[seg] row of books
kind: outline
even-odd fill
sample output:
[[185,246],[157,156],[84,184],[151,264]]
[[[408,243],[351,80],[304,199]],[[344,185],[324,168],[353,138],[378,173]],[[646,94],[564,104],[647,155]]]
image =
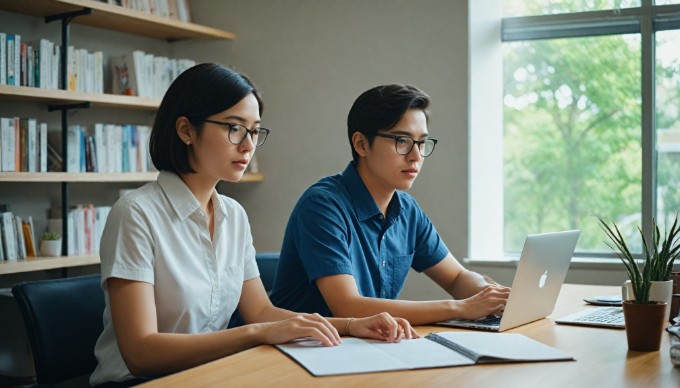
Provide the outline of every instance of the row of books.
[[24,219],[19,216],[15,216],[10,210],[9,204],[0,204],[0,261],[5,260],[19,260],[39,255],[36,242],[32,217],[29,216]]
[[149,141],[151,130],[150,126],[127,124],[121,125],[96,123],[93,131],[82,125],[69,125],[67,137],[68,153],[66,163],[66,171],[71,172],[143,172],[154,171],[149,159]]
[[[35,42],[24,42],[20,34],[0,32],[0,84],[19,86],[37,87],[48,89],[60,89],[60,82],[61,51],[59,45],[47,39],[41,39]],[[103,62],[103,55],[102,51],[89,52],[85,49],[78,49],[70,45],[67,50],[67,89],[75,92],[104,93]]]
[[140,50],[136,50],[131,53],[111,58],[112,77],[113,81],[112,94],[131,95],[148,98],[162,98],[169,86],[182,72],[196,64],[192,59],[173,59],[146,53]]
[[95,254],[99,252],[99,245],[106,221],[111,208],[110,206],[95,206],[89,204],[87,205],[78,205],[68,211],[67,220],[68,233],[67,244],[67,255]]
[[2,141],[0,148],[0,171],[9,172],[44,172],[48,171],[48,156],[47,123],[38,123],[36,119],[32,118],[8,117],[0,117],[0,138]]
[[165,17],[186,22],[191,22],[191,13],[190,11],[189,0],[98,0],[101,2],[116,5],[146,13],[158,16]]

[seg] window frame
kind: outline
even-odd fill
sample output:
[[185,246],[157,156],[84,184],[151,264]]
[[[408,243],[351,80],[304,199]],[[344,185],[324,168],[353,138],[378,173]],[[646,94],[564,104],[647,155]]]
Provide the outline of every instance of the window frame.
[[[648,240],[652,235],[652,219],[656,213],[656,129],[655,116],[656,112],[655,81],[655,32],[680,29],[680,4],[654,5],[652,0],[642,0],[640,7],[584,12],[512,17],[501,17],[500,24],[495,26],[486,26],[487,31],[481,31],[474,26],[481,13],[470,0],[470,68],[471,76],[470,99],[471,106],[470,129],[470,193],[477,193],[481,188],[480,169],[475,161],[476,143],[480,141],[472,130],[488,119],[483,117],[486,113],[477,112],[475,105],[475,91],[480,83],[486,83],[483,75],[475,74],[475,70],[482,62],[480,54],[476,51],[479,46],[483,52],[495,52],[493,61],[498,61],[498,52],[504,42],[627,34],[641,34],[641,83],[642,201],[641,205],[642,231]],[[500,227],[497,218],[491,221],[492,226],[482,224],[478,220],[483,213],[481,200],[476,194],[470,196],[470,219],[469,256],[474,259],[496,258],[509,255],[504,249],[502,238],[503,232],[503,205],[492,207],[494,211],[501,211]],[[499,30],[499,40],[496,45],[480,45],[478,41],[486,34],[491,27]],[[612,258],[613,254],[586,253],[574,256]],[[490,244],[483,241],[482,233],[496,236]],[[501,122],[501,144],[500,152],[502,156],[502,129],[504,125],[501,111],[497,113]],[[502,0],[494,0],[493,5],[502,9]],[[504,194],[501,186],[499,198],[502,204]],[[491,4],[484,4],[487,13]],[[500,247],[495,246],[500,235]],[[499,152],[498,145],[491,152]],[[501,157],[500,166],[501,171],[504,163]],[[481,219],[489,219],[488,212]],[[498,200],[498,191],[493,199]],[[497,88],[491,93],[499,93]],[[502,55],[500,63],[502,73]],[[500,94],[502,100],[502,84]]]

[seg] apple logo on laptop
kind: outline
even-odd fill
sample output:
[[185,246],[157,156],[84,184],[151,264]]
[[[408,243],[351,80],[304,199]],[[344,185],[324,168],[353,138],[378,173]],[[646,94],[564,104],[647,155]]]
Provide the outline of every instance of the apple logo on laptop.
[[547,275],[548,271],[546,269],[545,273],[542,274],[539,281],[539,288],[543,288],[545,286],[546,278],[547,280]]

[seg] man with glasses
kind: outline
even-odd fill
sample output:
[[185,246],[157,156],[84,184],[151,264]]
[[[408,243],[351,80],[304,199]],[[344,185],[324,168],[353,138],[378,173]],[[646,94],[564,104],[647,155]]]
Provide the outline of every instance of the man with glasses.
[[[429,219],[413,198],[403,191],[411,188],[422,166],[424,159],[434,151],[437,140],[429,137],[427,124],[429,97],[415,87],[400,85],[383,85],[366,91],[354,103],[348,116],[348,138],[352,148],[353,160],[342,173],[321,179],[305,191],[292,212],[286,230],[271,299],[275,305],[296,311],[315,312],[323,316],[360,317],[385,312],[408,319],[413,324],[426,324],[454,318],[476,319],[501,312],[507,299],[509,288],[486,281],[484,277],[467,270],[452,256]],[[423,272],[456,299],[433,301],[397,301],[410,268]]]

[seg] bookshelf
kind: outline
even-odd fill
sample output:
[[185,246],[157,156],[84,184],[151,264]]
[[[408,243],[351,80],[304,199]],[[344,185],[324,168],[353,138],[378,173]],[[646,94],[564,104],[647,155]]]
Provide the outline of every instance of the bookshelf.
[[190,39],[210,39],[233,40],[237,37],[234,33],[214,28],[148,14],[119,6],[99,2],[92,0],[0,0],[0,10],[29,15],[43,18],[48,16],[80,10],[84,8],[89,8],[93,10],[92,14],[86,17],[74,18],[73,23],[157,39],[171,41]]
[[14,261],[4,261],[0,262],[0,275],[14,274],[34,271],[56,269],[74,267],[99,264],[100,260],[98,255],[79,255],[76,256],[42,257],[30,257],[24,260]]
[[[203,39],[232,40],[237,37],[234,33],[214,28],[153,15],[122,7],[92,0],[0,0],[0,11],[22,14],[39,18],[45,18],[89,9],[92,13],[71,18],[62,16],[62,47],[68,46],[68,30],[71,24],[77,24],[170,42],[188,39]],[[0,101],[18,101],[33,104],[60,105],[73,105],[86,103],[90,108],[105,109],[118,109],[154,112],[159,106],[162,100],[158,99],[108,94],[101,94],[67,91],[63,83],[60,90],[35,88],[22,86],[0,85]],[[59,172],[34,173],[20,172],[0,172],[0,183],[17,183],[30,185],[32,183],[53,183],[62,185],[62,217],[65,221],[68,204],[68,184],[75,183],[142,183],[155,180],[158,172],[134,173],[81,173]],[[0,261],[0,275],[100,264],[99,256],[95,254],[52,257],[30,257],[24,260],[12,261]],[[245,183],[260,182],[264,180],[264,175],[258,174],[245,174],[241,182]],[[71,108],[64,108],[62,112],[62,128],[66,128],[68,118],[65,112]],[[62,55],[62,66],[64,67],[65,55]]]

